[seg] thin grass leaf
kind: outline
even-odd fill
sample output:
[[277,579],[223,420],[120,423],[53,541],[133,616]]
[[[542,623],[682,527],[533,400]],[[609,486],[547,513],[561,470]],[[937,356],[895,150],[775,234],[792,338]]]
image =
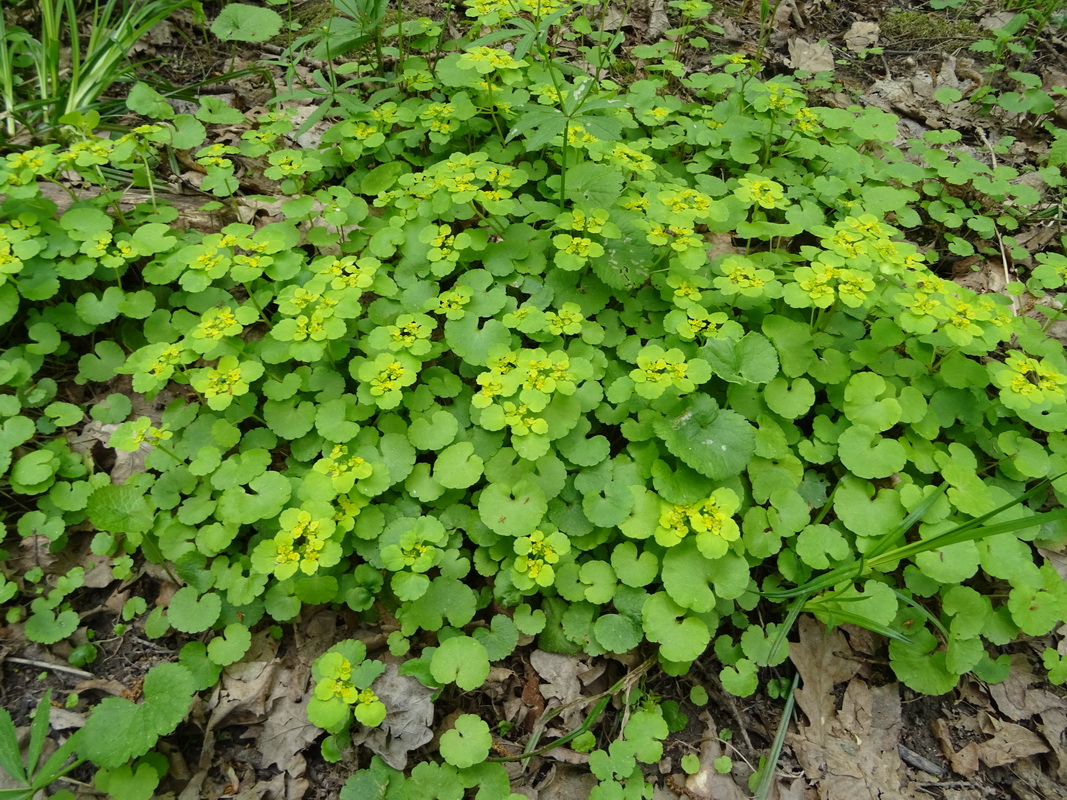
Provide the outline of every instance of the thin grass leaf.
[[0,767],[13,778],[23,783],[27,783],[27,776],[22,760],[16,729],[9,713],[6,709],[0,709]]
[[28,748],[26,764],[28,773],[32,775],[36,773],[38,764],[50,727],[51,696],[53,691],[49,688],[40,700],[30,727],[30,739]]
[[754,800],[767,800],[773,785],[773,781],[777,764],[782,752],[790,723],[792,719],[795,705],[795,692],[798,686],[800,678],[799,673],[795,673],[789,688],[784,709],[777,729],[776,734],[766,758],[765,768],[761,775],[753,796]]
[[34,784],[35,788],[42,789],[59,779],[83,763],[86,759],[78,758],[64,767],[65,762],[74,754],[81,741],[82,731],[79,729],[58,748],[41,766]]

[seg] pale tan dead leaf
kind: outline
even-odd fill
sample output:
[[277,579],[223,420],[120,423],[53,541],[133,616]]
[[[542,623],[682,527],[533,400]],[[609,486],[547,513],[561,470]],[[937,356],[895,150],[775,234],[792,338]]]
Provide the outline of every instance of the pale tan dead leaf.
[[1018,724],[997,721],[997,730],[990,739],[979,743],[971,743],[965,746],[964,750],[973,749],[978,759],[989,768],[1007,765],[1030,756],[1046,753],[1050,750],[1045,741],[1036,733]]
[[1004,27],[1014,19],[1016,12],[1008,10],[1004,10],[984,17],[980,19],[978,24],[986,30],[995,31]]
[[966,747],[959,751],[955,750],[951,729],[946,720],[938,719],[933,722],[931,728],[941,748],[943,755],[949,762],[952,769],[958,774],[966,778],[971,777],[977,773],[979,766],[977,752]]
[[1067,709],[1067,701],[1047,689],[1047,682],[1033,674],[1025,655],[1017,654],[1012,659],[1012,668],[1004,682],[988,686],[989,692],[999,711],[1013,721],[1022,721],[1052,709]]
[[834,58],[829,45],[824,42],[810,42],[799,37],[791,37],[788,42],[789,61],[788,65],[795,69],[809,71],[814,73],[822,71],[833,70],[835,65]]
[[572,800],[590,797],[593,790],[598,782],[588,769],[583,767],[568,767],[562,766],[553,770],[548,779],[533,786],[521,786],[513,787],[513,791],[519,792],[532,800]]
[[1017,761],[1011,768],[1013,773],[1018,779],[1012,786],[1013,794],[1021,800],[1063,800],[1065,793],[1065,786],[1048,774],[1041,763],[1032,758]]
[[1062,784],[1067,785],[1067,711],[1060,709],[1050,709],[1041,714],[1038,727],[1045,740],[1050,746],[1050,755],[1048,759],[1051,763],[1050,773],[1054,775]]
[[685,782],[685,789],[698,797],[715,798],[715,800],[748,800],[749,795],[738,786],[729,774],[721,774],[716,770],[714,762],[724,754],[724,749],[718,735],[718,728],[710,714],[706,711],[701,713],[699,718],[704,724],[704,735],[700,753],[700,767],[698,771],[687,778]]
[[883,646],[884,640],[865,628],[855,625],[848,624],[840,626],[847,636],[849,643],[854,651],[868,655],[873,655]]
[[856,21],[844,35],[845,46],[855,52],[868,49],[877,46],[881,27],[876,22],[864,21]]
[[409,754],[433,739],[433,713],[432,692],[415,678],[398,674],[398,665],[391,657],[383,654],[379,659],[387,662],[386,671],[374,682],[374,690],[387,709],[387,715],[380,726],[373,728],[362,727],[353,733],[352,744],[365,746],[378,755],[390,766],[403,770],[407,765]]
[[540,693],[546,700],[555,699],[560,702],[548,706],[569,706],[562,714],[563,724],[569,728],[576,727],[585,716],[580,703],[575,703],[582,698],[580,675],[587,667],[578,657],[535,650],[530,657],[530,663],[540,676],[541,682],[539,687]]
[[[904,770],[898,751],[901,726],[899,687],[895,684],[873,689],[856,677],[858,663],[852,658],[843,634],[837,630],[826,633],[817,621],[802,617],[799,627],[800,641],[790,645],[790,656],[802,677],[802,687],[796,691],[797,704],[807,719],[789,739],[808,780],[817,781],[821,800],[878,800],[886,797],[907,798],[915,796],[902,782]],[[838,711],[833,687],[851,678]]]
[[733,235],[729,233],[709,233],[705,234],[706,250],[709,261],[713,261],[717,258],[725,256],[741,254],[743,250],[735,245],[733,241]]
[[110,558],[104,555],[96,555],[89,553],[83,562],[85,569],[85,573],[83,587],[97,589],[109,586],[115,581]]
[[24,537],[20,540],[21,553],[14,560],[19,572],[25,572],[32,568],[37,567],[46,570],[55,562],[57,556],[50,551],[52,541],[46,536],[37,534]]
[[669,20],[666,11],[665,0],[647,0],[648,16],[649,20],[645,35],[646,41],[651,42],[658,41],[670,26]]
[[834,686],[853,677],[858,669],[859,663],[841,655],[849,652],[845,639],[839,629],[826,633],[823,625],[810,616],[802,616],[798,623],[799,641],[790,645],[789,655],[801,676],[802,682],[795,694],[797,703],[808,719],[808,726],[820,732],[836,714],[836,703],[834,697]]
[[788,780],[778,778],[775,782],[769,795],[767,800],[804,800],[808,797],[807,790],[807,782],[804,778]]
[[112,450],[114,462],[110,472],[112,483],[123,484],[132,474],[144,471],[145,458],[151,450],[151,446],[144,442],[136,452],[128,452],[110,448],[110,437],[120,425],[112,423],[101,423],[96,420],[91,420],[85,425],[80,433],[68,435],[72,450],[81,454],[87,454],[99,445]]

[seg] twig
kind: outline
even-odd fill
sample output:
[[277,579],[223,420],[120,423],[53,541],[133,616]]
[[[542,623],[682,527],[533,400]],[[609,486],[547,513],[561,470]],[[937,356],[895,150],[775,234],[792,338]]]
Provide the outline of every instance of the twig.
[[72,667],[35,660],[17,657],[7,657],[4,660],[9,662],[62,672],[89,679],[96,677],[91,673]]
[[[1011,283],[1011,278],[1006,251],[1001,233],[998,225],[994,220],[993,225],[1001,256],[1005,285]],[[975,130],[990,153],[993,171],[997,169],[997,161],[996,154],[984,131],[981,127],[975,126]],[[1018,297],[1009,294],[1011,301],[1014,316],[1019,316],[1021,312],[1021,308]]]
[[898,751],[902,760],[909,765],[917,769],[934,776],[940,778],[945,776],[946,770],[934,762],[913,751],[902,744],[898,744]]

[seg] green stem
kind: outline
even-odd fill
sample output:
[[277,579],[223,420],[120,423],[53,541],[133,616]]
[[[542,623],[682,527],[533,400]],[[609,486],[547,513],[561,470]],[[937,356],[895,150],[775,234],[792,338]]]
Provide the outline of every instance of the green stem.
[[570,119],[566,117],[563,135],[561,158],[560,191],[559,202],[559,209],[564,212],[566,193],[567,158],[568,148],[568,142]]

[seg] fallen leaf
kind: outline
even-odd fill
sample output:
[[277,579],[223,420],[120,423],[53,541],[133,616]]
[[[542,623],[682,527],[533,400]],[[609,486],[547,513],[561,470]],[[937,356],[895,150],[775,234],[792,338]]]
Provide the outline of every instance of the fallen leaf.
[[856,52],[877,46],[879,38],[880,28],[876,22],[862,21],[856,21],[843,36],[847,48]]
[[654,42],[660,39],[665,31],[671,26],[665,8],[665,0],[648,0],[647,4],[649,20],[645,34],[646,40],[650,42]]
[[[790,645],[790,656],[801,675],[803,686],[796,691],[797,704],[807,719],[789,739],[808,780],[817,782],[820,800],[879,800],[883,798],[910,798],[918,796],[902,783],[904,767],[897,750],[902,727],[899,688],[896,684],[873,688],[855,676],[859,665],[852,659],[843,634],[836,629],[828,633],[812,618],[801,618],[799,642]],[[850,679],[839,710],[836,702],[835,685]]]
[[1048,752],[1049,748],[1043,739],[1036,733],[1020,725],[1013,723],[1000,723],[1000,730],[985,742],[968,744],[964,749],[965,751],[973,748],[979,760],[989,768],[1007,765],[1027,757]]
[[822,71],[833,70],[835,65],[834,58],[829,45],[824,42],[813,43],[799,37],[791,37],[788,42],[789,61],[788,65],[797,70],[804,70],[814,73]]
[[802,683],[795,693],[797,704],[808,719],[808,725],[820,732],[836,714],[836,703],[834,697],[834,686],[853,677],[858,670],[858,662],[843,657],[839,654],[848,652],[848,646],[842,633],[835,629],[827,634],[823,625],[810,616],[804,616],[798,622],[799,642],[790,643],[789,655],[801,676]]
[[402,770],[407,766],[408,754],[433,739],[433,713],[432,692],[413,677],[400,675],[396,663],[383,655],[380,660],[387,662],[386,670],[373,684],[374,691],[387,708],[387,714],[381,725],[375,728],[357,727],[353,732],[352,739],[353,745],[364,745],[377,754],[390,766]]
[[700,767],[698,771],[687,778],[685,782],[685,788],[691,797],[715,798],[715,800],[748,800],[749,794],[741,790],[729,774],[721,774],[715,767],[715,761],[724,754],[724,749],[718,735],[718,728],[710,714],[705,711],[698,717],[704,724],[704,734],[700,752]]
[[586,665],[577,657],[536,650],[531,653],[530,662],[541,678],[540,693],[546,700],[553,698],[560,702],[554,705],[570,706],[562,713],[564,725],[569,728],[576,727],[585,716],[581,704],[576,702],[582,698],[580,674],[587,669]]
[[1024,655],[1016,654],[1012,660],[1012,668],[1004,682],[988,686],[988,690],[998,710],[1007,717],[1016,722],[1026,720],[1037,714],[1041,714],[1051,709],[1067,709],[1067,701],[1045,688],[1047,683],[1033,674]]
[[977,752],[966,747],[959,751],[955,750],[952,733],[947,721],[943,719],[938,719],[932,723],[931,727],[945,757],[949,762],[952,769],[961,776],[968,778],[976,774],[978,770],[978,759]]

